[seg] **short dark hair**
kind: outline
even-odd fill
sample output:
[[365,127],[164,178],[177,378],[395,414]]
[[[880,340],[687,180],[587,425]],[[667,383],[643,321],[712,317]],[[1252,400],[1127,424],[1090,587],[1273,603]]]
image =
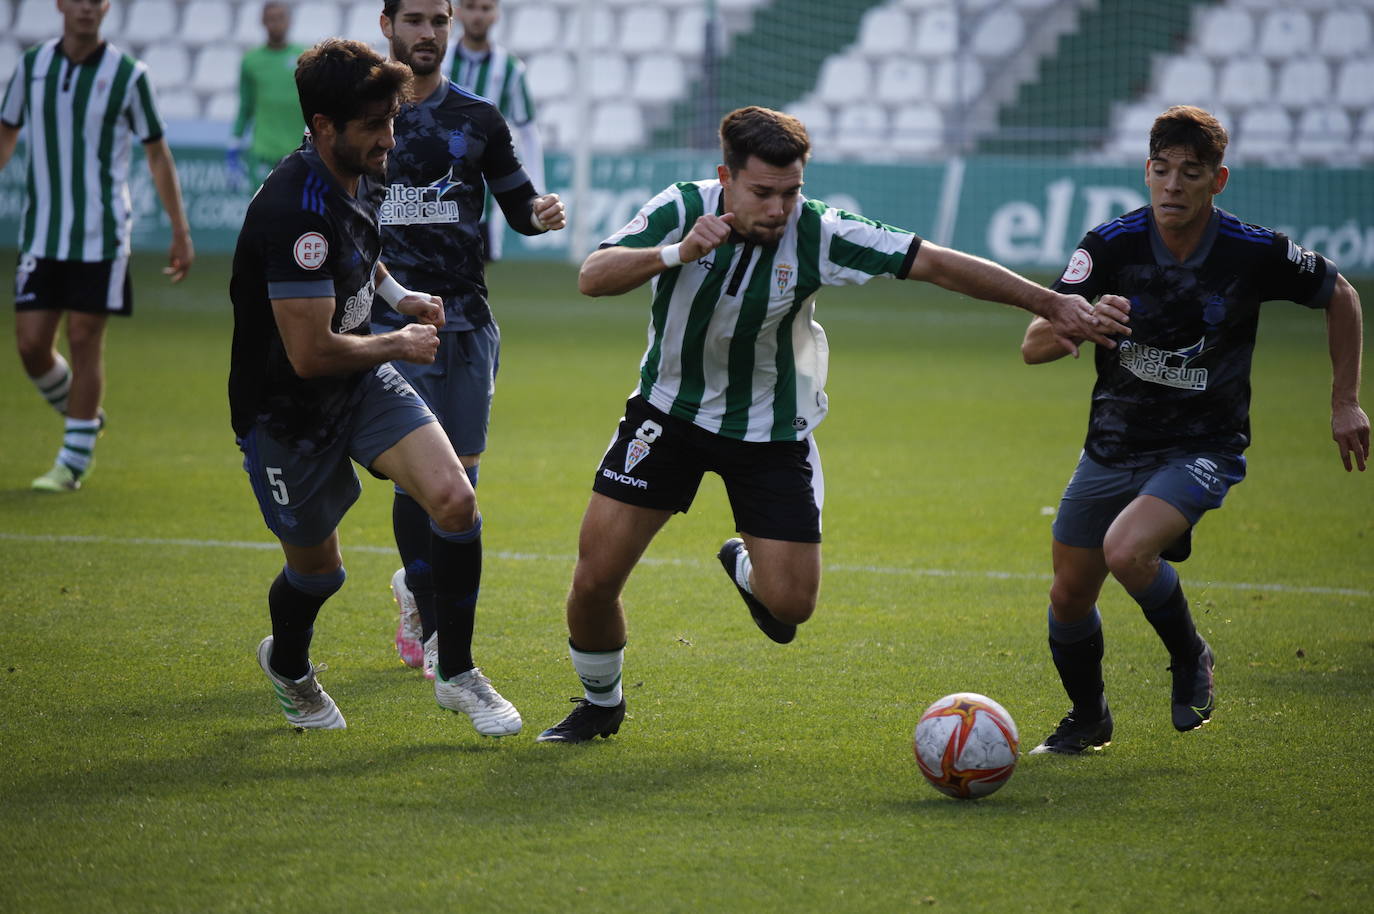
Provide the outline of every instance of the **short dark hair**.
[[298,60],[295,77],[302,113],[308,128],[315,114],[326,115],[340,132],[349,121],[361,116],[367,107],[379,102],[388,102],[395,105],[408,98],[413,75],[406,65],[384,59],[365,43],[330,37],[306,51]]
[[751,155],[777,167],[786,167],[800,159],[804,163],[810,154],[810,141],[804,125],[796,118],[781,112],[757,106],[749,106],[731,111],[721,122],[720,135],[724,163],[732,174],[742,169]]
[[[395,22],[397,11],[405,0],[384,0],[382,14],[389,20]],[[453,0],[448,0],[449,15],[452,16],[453,6]]]
[[1157,158],[1165,149],[1182,148],[1190,150],[1197,160],[1215,170],[1221,166],[1229,139],[1227,132],[1215,116],[1199,107],[1182,105],[1168,108],[1155,120],[1150,133],[1149,152],[1151,159]]

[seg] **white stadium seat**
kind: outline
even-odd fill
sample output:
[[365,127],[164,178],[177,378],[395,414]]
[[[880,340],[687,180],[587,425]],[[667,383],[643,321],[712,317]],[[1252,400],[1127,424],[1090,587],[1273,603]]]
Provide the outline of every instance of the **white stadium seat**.
[[565,43],[559,11],[554,6],[538,4],[523,4],[505,11],[502,41],[514,54],[525,56],[560,46]]
[[1114,114],[1111,138],[1103,151],[1122,162],[1144,162],[1148,154],[1148,139],[1154,121],[1162,111],[1162,105],[1149,101],[1118,107]]
[[1176,56],[1164,59],[1155,80],[1156,92],[1159,98],[1170,104],[1192,104],[1209,109],[1216,97],[1216,83],[1212,64],[1205,58],[1193,56]]
[[1269,64],[1261,58],[1250,57],[1231,60],[1222,65],[1219,75],[1217,97],[1222,103],[1234,106],[1242,106],[1266,102],[1272,96],[1272,77]]
[[242,53],[235,45],[214,45],[202,49],[198,54],[192,69],[190,82],[191,88],[201,92],[213,92],[229,90],[237,91]]
[[659,105],[681,98],[686,94],[687,78],[681,59],[673,55],[645,54],[638,59],[632,69],[630,94],[633,99],[642,103]]
[[[590,13],[590,30],[587,45],[594,49],[613,49],[617,33],[615,15],[610,9],[599,5],[592,5]],[[566,17],[564,31],[559,37],[560,43],[574,44],[582,42],[582,7],[575,8],[572,14]]]
[[1360,53],[1368,53],[1374,41],[1371,37],[1371,12],[1363,9],[1335,9],[1323,16],[1317,42],[1317,50],[1321,55],[1342,60]]
[[185,86],[190,75],[190,55],[183,45],[168,42],[149,46],[142,55],[142,59],[148,68],[153,86],[159,90]]
[[980,64],[967,58],[957,60],[949,59],[937,61],[932,68],[930,99],[940,106],[947,108],[959,103],[967,103],[977,98],[982,93],[985,81],[985,72]]
[[294,6],[288,40],[302,44],[309,47],[326,38],[339,36],[342,26],[340,4],[333,2],[305,2]]
[[1249,52],[1254,47],[1255,35],[1254,20],[1247,11],[1230,7],[1222,6],[1205,9],[1199,14],[1196,35],[1198,51],[1214,59],[1223,60]]
[[826,104],[838,105],[867,98],[871,91],[871,68],[867,61],[857,57],[843,56],[826,57],[817,80],[816,97]]
[[537,55],[530,59],[527,66],[527,82],[535,103],[540,104],[551,99],[567,97],[571,93],[576,81],[575,63],[569,55],[561,52],[551,52]]
[[836,151],[849,155],[882,153],[887,145],[888,124],[886,111],[877,104],[861,102],[845,106],[839,110],[835,123],[833,146]]
[[248,0],[238,5],[232,36],[233,40],[243,47],[249,48],[264,44],[266,39],[265,31],[262,24],[262,5]]
[[1291,107],[1312,105],[1328,100],[1332,90],[1331,70],[1323,59],[1312,57],[1305,57],[1286,62],[1280,67],[1276,80],[1277,101]]
[[666,9],[655,7],[635,7],[623,13],[620,20],[620,36],[617,44],[621,51],[631,54],[659,52],[668,42],[671,17]]
[[624,55],[608,52],[603,52],[595,55],[591,60],[589,89],[591,98],[600,100],[624,96],[629,90],[629,67]]
[[833,138],[833,118],[829,108],[824,104],[814,102],[801,102],[786,106],[786,112],[801,121],[806,128],[813,147],[825,148],[830,146]]
[[1338,103],[1351,107],[1365,107],[1374,104],[1374,60],[1366,56],[1346,62],[1341,68],[1335,91],[1335,99]]
[[1283,163],[1291,160],[1291,143],[1292,125],[1291,118],[1285,110],[1277,106],[1263,105],[1250,108],[1241,115],[1237,128],[1234,144],[1238,158],[1250,161],[1261,160],[1277,163]]
[[156,101],[159,113],[165,121],[182,121],[199,119],[201,115],[201,106],[199,100],[194,92],[184,89],[177,89],[158,93]]
[[682,55],[690,57],[698,57],[704,53],[707,22],[704,8],[699,5],[693,5],[678,12],[675,17],[672,29],[672,50]]
[[1259,53],[1270,58],[1285,59],[1312,51],[1314,38],[1311,18],[1304,10],[1276,9],[1266,15],[1260,28],[1258,43]]
[[61,35],[62,30],[62,21],[53,0],[22,0],[15,15],[13,26],[13,37],[26,47],[41,40]]
[[866,56],[879,59],[906,51],[910,36],[910,18],[907,12],[901,8],[879,5],[865,13],[860,23],[858,39],[858,50]]
[[1364,159],[1374,159],[1374,106],[1365,111],[1360,120],[1360,124],[1354,140],[1354,149],[1357,155]]
[[231,13],[233,6],[224,0],[193,0],[186,6],[180,37],[185,44],[195,47],[223,40],[231,31],[233,23]]
[[915,104],[900,107],[893,116],[889,143],[893,150],[901,154],[920,155],[936,153],[943,147],[944,117],[936,107],[926,104]]
[[169,38],[177,33],[177,5],[169,0],[135,0],[129,7],[123,27],[118,33],[125,42],[140,46]]
[[577,108],[571,101],[560,99],[538,109],[538,122],[541,138],[547,148],[569,149],[573,146],[575,138],[582,126],[577,117]]
[[[239,104],[239,97],[237,92],[232,90],[214,92],[206,104],[204,116],[207,120],[232,123],[237,116]],[[302,133],[304,128],[302,124]]]
[[1314,159],[1330,163],[1354,160],[1355,156],[1351,147],[1353,131],[1352,120],[1343,108],[1328,105],[1306,109],[1300,117],[1297,130],[1296,143],[1297,152],[1303,159]]
[[953,9],[948,7],[938,7],[926,11],[920,15],[916,28],[911,50],[916,56],[942,58],[953,55],[958,48],[958,24],[957,17]]
[[876,78],[874,94],[879,101],[890,104],[899,104],[922,101],[929,97],[929,77],[927,65],[921,62],[903,57],[895,57],[885,61],[879,65]]
[[623,100],[612,100],[599,103],[593,116],[591,132],[591,147],[599,151],[622,153],[642,144],[644,140],[644,127],[640,107],[636,103]]
[[1005,57],[1020,47],[1025,37],[1025,26],[1023,16],[1011,9],[1001,8],[989,13],[980,20],[974,30],[972,40],[972,46],[974,53],[981,57]]

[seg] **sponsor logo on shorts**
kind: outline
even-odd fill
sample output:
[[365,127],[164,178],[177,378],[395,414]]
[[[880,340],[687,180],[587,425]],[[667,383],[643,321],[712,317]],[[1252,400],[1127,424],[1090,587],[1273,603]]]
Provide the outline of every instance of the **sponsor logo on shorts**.
[[1210,492],[1217,493],[1223,490],[1224,486],[1222,479],[1217,475],[1218,465],[1210,459],[1203,457],[1197,457],[1187,468],[1189,472],[1197,482]]
[[1091,275],[1093,264],[1092,256],[1084,249],[1078,248],[1071,256],[1065,271],[1061,278],[1062,282],[1072,284],[1081,283]]
[[627,447],[624,468],[626,474],[631,473],[637,464],[650,454],[651,447],[644,441],[637,438],[630,441]]
[[647,481],[617,472],[609,468],[603,467],[601,471],[602,476],[615,482],[635,488],[647,490],[649,487]]
[[15,277],[16,305],[37,299],[36,293],[24,291],[30,276],[37,270],[37,258],[31,254],[25,254],[20,258]]
[[1201,391],[1207,389],[1208,379],[1208,370],[1204,368],[1189,368],[1187,364],[1205,350],[1205,336],[1195,344],[1183,350],[1171,351],[1124,339],[1119,346],[1119,361],[1122,367],[1139,378],[1148,382],[1180,389]]
[[293,255],[297,265],[306,270],[318,270],[326,263],[329,247],[327,240],[319,232],[307,232],[297,238],[293,247]]

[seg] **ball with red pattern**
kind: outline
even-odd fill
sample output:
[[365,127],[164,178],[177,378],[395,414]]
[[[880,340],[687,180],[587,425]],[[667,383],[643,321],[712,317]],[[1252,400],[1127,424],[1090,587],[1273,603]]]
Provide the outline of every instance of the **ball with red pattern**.
[[992,794],[1010,779],[1018,760],[1019,735],[1014,720],[999,703],[981,694],[966,692],[948,695],[931,704],[923,713],[915,729],[913,749],[922,774],[939,791],[955,798],[972,799]]

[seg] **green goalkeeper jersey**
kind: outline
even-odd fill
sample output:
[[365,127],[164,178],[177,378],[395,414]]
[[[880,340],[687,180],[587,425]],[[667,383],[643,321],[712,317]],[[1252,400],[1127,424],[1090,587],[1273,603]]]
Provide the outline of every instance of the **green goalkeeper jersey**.
[[302,45],[288,44],[278,50],[264,45],[247,52],[242,61],[240,73],[240,107],[233,131],[234,137],[241,139],[251,124],[252,140],[249,152],[253,159],[270,167],[299,146],[304,132],[304,124],[294,77],[297,60],[305,49]]

